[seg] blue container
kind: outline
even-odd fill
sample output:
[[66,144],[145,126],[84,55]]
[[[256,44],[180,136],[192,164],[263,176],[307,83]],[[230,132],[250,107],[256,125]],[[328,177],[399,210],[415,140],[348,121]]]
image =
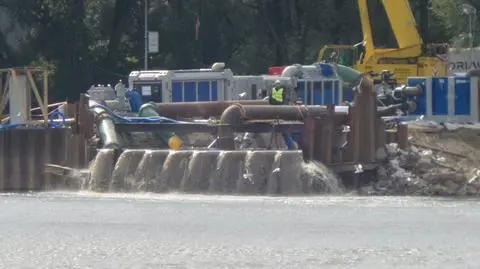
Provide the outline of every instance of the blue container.
[[210,95],[210,81],[199,81],[198,84],[198,101],[212,101],[212,99]]
[[449,115],[449,84],[448,77],[435,77],[431,79],[432,83],[431,99],[432,101],[432,115],[437,116],[445,116]]
[[218,81],[212,80],[203,80],[201,81],[172,81],[172,102],[185,102],[208,101],[218,101]]
[[179,82],[175,81],[177,82],[172,82],[172,93],[171,91],[172,98],[172,102],[183,102],[184,98],[183,97],[183,82]]
[[423,87],[423,95],[409,98],[417,103],[417,110],[411,115],[424,115],[426,119],[441,122],[449,121],[472,122],[478,121],[479,116],[478,113],[478,78],[474,77],[467,77],[454,76],[450,77],[418,77],[408,78],[408,86],[415,86],[419,84]]
[[426,115],[427,113],[427,101],[426,94],[431,88],[431,80],[427,78],[423,77],[412,77],[407,79],[407,85],[415,87],[413,86],[421,85],[423,90],[423,94],[419,96],[415,96],[408,98],[411,100],[416,102],[417,105],[417,109],[410,115]]
[[472,88],[472,84],[470,79],[465,77],[453,77],[454,83],[455,96],[454,103],[454,111],[455,115],[464,116],[469,116],[472,112],[472,95],[473,93],[471,89]]
[[312,103],[311,97],[312,95],[312,87],[313,83],[314,82],[310,81],[300,80],[302,81],[298,81],[297,85],[298,93],[298,98],[302,100],[302,102],[306,105],[311,105]]
[[317,81],[313,82],[313,96],[312,105],[322,105],[324,104],[323,95],[323,81]]
[[302,79],[297,82],[297,94],[298,98],[302,100],[305,105],[321,105],[334,104],[339,105],[342,101],[342,85],[341,81],[336,79],[320,80],[308,80]]
[[323,104],[327,105],[328,104],[336,104],[335,98],[335,94],[333,81],[325,81],[323,85],[324,86],[323,93]]

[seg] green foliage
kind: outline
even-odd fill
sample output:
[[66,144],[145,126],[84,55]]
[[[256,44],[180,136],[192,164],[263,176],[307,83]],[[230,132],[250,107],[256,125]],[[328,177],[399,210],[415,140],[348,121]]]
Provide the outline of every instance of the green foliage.
[[[149,30],[160,32],[160,53],[150,55],[149,68],[168,69],[204,67],[218,61],[223,61],[238,74],[264,73],[269,66],[296,63],[314,63],[322,44],[351,44],[361,41],[362,37],[356,1],[352,0],[148,0]],[[119,79],[125,79],[130,71],[143,68],[144,32],[144,0],[0,0],[0,15],[9,14],[5,19],[21,28],[16,30],[26,37],[14,43],[7,41],[10,31],[0,28],[0,63],[1,67],[27,65],[46,65],[55,74],[52,79],[53,97],[60,99],[74,99],[90,85],[96,83],[113,83]],[[465,28],[465,16],[459,16],[459,4],[467,2],[480,9],[480,0],[431,0],[429,36],[435,42],[456,41],[458,36]],[[197,15],[201,23],[199,37],[195,38]],[[380,18],[374,18],[373,24],[385,24]],[[412,0],[412,6],[418,5],[421,0]]]

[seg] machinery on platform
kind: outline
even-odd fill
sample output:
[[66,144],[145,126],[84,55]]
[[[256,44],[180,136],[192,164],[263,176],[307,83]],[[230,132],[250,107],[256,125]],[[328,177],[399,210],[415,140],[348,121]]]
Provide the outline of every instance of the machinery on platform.
[[[224,87],[217,88],[218,96],[228,100],[198,102],[201,83],[206,81],[210,87],[215,82],[235,81],[227,72],[219,70],[171,72],[164,77],[159,71],[140,72],[130,80],[134,89],[127,89],[120,81],[115,87],[98,85],[89,89],[87,94],[81,94],[77,104],[67,104],[66,115],[70,120],[57,127],[45,112],[43,124],[51,122],[53,128],[7,128],[0,131],[0,162],[7,169],[0,169],[0,190],[10,188],[18,190],[45,189],[63,182],[73,189],[96,191],[125,192],[139,191],[156,192],[175,191],[201,193],[288,195],[325,192],[330,169],[345,177],[345,184],[357,185],[348,183],[360,163],[364,171],[372,171],[387,157],[385,144],[397,140],[401,148],[406,148],[406,128],[399,127],[398,133],[386,132],[382,120],[401,106],[409,106],[409,103],[382,108],[377,108],[372,81],[353,69],[334,68],[330,64],[293,65],[283,69],[281,79],[299,89],[304,81],[306,95],[321,95],[324,100],[328,90],[327,82],[350,83],[355,87],[355,103],[351,106],[330,104],[324,105],[288,105],[272,106],[265,100],[240,100],[232,97],[231,84],[223,83]],[[147,100],[153,96],[152,86],[162,85],[162,92],[167,93],[177,81],[182,87],[182,96],[196,96],[196,100]],[[262,76],[262,80],[255,77],[239,78],[245,83],[241,90],[248,86],[268,87],[274,77]],[[242,135],[250,133],[254,143],[245,145]],[[284,134],[296,134],[296,144],[286,139]],[[185,87],[193,82],[196,86],[192,88]],[[190,72],[190,77],[181,75]]]
[[113,89],[110,85],[95,85],[90,88],[87,92],[91,100],[97,102],[102,103],[109,107],[111,110],[119,112],[127,112],[132,111],[132,107],[129,101],[130,101],[126,96],[126,92],[125,85],[120,80]]
[[480,109],[479,100],[479,78],[476,76],[446,76],[442,77],[412,77],[408,78],[407,86],[412,86],[421,85],[423,94],[416,96],[409,96],[408,99],[414,101],[417,105],[417,109],[412,113],[408,116],[413,119],[420,117],[426,120],[438,122],[448,122],[465,123],[463,122],[476,123],[479,121],[479,113]]
[[404,84],[407,82],[407,77],[422,76],[443,76],[447,74],[448,63],[439,56],[448,54],[448,46],[445,44],[424,44],[417,28],[415,20],[408,0],[380,1],[383,6],[397,43],[399,47],[387,48],[381,48],[375,42],[371,21],[375,17],[369,5],[371,1],[365,0],[357,0],[359,9],[364,41],[352,46],[346,45],[326,45],[320,50],[319,57],[319,61],[332,62],[352,67],[360,72],[365,73],[372,71],[379,73],[386,69],[396,74],[399,83]]
[[[141,107],[137,117],[123,117],[111,111],[106,107],[91,101],[89,108],[96,116],[101,148],[93,161],[89,182],[90,189],[97,191],[125,191],[137,190],[163,192],[167,191],[266,194],[295,194],[316,192],[314,180],[301,180],[312,176],[301,176],[313,170],[305,167],[305,160],[315,167],[320,162],[340,174],[351,174],[360,162],[364,170],[373,170],[385,157],[386,131],[381,123],[382,117],[391,115],[399,108],[410,108],[411,102],[378,108],[373,94],[373,81],[364,78],[359,72],[352,71],[351,78],[344,76],[345,81],[353,83],[357,91],[354,106],[337,106],[333,103],[326,105],[287,105],[273,106],[264,100],[237,100],[227,101],[146,103]],[[282,77],[293,86],[299,87],[302,82],[306,85],[303,90],[308,91],[308,83],[314,95],[328,96],[325,92],[327,79],[341,81],[337,72],[320,65],[292,65],[283,70]],[[128,135],[154,133],[164,141],[168,140],[169,151],[164,143],[136,146],[126,143],[125,139]],[[282,134],[297,133],[299,148],[290,146],[288,141],[282,141]],[[253,134],[254,144],[243,148],[240,136],[247,133]],[[406,131],[399,131],[401,144],[406,145]],[[267,88],[273,77],[266,77],[264,81]],[[320,67],[325,69],[323,75],[318,76]],[[322,88],[315,86],[318,81],[323,82]],[[114,168],[105,167],[106,163]]]
[[[377,105],[380,107],[387,107],[393,105],[405,103],[409,100],[409,97],[415,96],[419,96],[423,94],[423,89],[421,85],[413,85],[409,86],[405,85],[398,85],[397,81],[393,73],[387,70],[384,70],[379,74],[372,71],[368,74],[374,79],[374,83],[375,91],[377,95]],[[412,106],[407,109],[400,108],[399,111],[404,115],[414,111],[417,107]]]
[[[357,72],[347,67],[324,63],[315,63],[310,65],[302,65],[298,64],[282,67],[278,66],[269,68],[269,74],[264,76],[266,89],[270,89],[276,80],[280,80],[285,87],[289,88],[291,93],[290,100],[293,102],[297,100],[306,105],[314,105],[341,104],[345,98],[344,93],[344,83],[353,83],[357,76]],[[353,98],[352,92],[349,93]]]
[[265,82],[263,76],[234,76],[232,91],[232,99],[237,99],[248,100],[257,99],[261,93],[265,88]]
[[226,68],[224,63],[214,63],[211,68],[205,69],[177,70],[159,70],[137,71],[132,71],[129,76],[129,86],[140,93],[143,103],[151,101],[159,103],[166,102],[180,102],[213,101],[232,100],[232,94],[233,74],[231,70]]

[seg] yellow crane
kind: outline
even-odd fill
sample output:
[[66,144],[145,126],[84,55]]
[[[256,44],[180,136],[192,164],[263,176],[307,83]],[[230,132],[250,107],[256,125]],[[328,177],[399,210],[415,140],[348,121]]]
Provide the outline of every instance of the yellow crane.
[[358,4],[363,34],[363,42],[353,45],[326,45],[320,50],[319,57],[319,61],[333,61],[343,65],[349,66],[361,72],[371,72],[380,73],[385,70],[390,71],[394,73],[398,83],[406,83],[407,77],[418,76],[442,76],[447,74],[447,69],[448,65],[445,59],[442,59],[439,55],[448,53],[448,45],[444,44],[433,44],[425,45],[420,35],[408,0],[380,0],[384,8],[398,45],[398,47],[392,48],[379,48],[375,47],[368,3],[368,0],[358,0]]

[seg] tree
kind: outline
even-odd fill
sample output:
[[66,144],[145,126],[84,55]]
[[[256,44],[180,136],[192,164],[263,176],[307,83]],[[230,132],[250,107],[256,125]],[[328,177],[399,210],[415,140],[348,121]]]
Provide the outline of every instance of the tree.
[[[296,63],[314,63],[322,44],[351,44],[361,41],[362,37],[357,5],[351,0],[149,0],[149,29],[159,32],[160,52],[149,56],[149,64],[152,68],[165,69],[195,68],[209,66],[214,62],[223,61],[238,74],[266,73],[268,66]],[[19,26],[20,30],[10,31],[0,28],[0,66],[43,65],[51,69],[53,76],[51,88],[55,99],[74,99],[90,85],[100,83],[114,83],[119,79],[125,79],[131,70],[141,69],[143,65],[144,37],[143,28],[144,0],[0,0],[0,13],[9,13],[8,23]],[[459,3],[467,2],[480,9],[480,0],[461,1],[441,0],[431,0],[429,11],[428,41],[452,41],[464,27],[464,18],[457,16]],[[12,41],[12,32],[23,34],[26,39],[10,45],[7,39]],[[372,23],[377,26],[386,26],[385,18],[375,17]],[[412,0],[412,6],[418,7],[426,0]],[[198,41],[195,34],[197,18],[200,22]]]

